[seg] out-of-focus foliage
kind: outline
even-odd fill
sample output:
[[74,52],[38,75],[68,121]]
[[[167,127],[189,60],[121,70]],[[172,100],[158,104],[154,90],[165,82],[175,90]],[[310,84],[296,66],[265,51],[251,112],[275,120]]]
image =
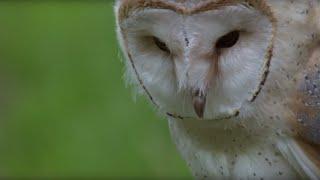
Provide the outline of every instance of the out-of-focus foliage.
[[0,1],[0,176],[5,177],[120,177],[179,177],[190,178],[189,172],[176,150],[170,138],[166,121],[157,117],[155,113],[144,98],[139,98],[135,103],[130,89],[126,88],[123,79],[123,65],[120,61],[119,51],[116,41],[112,3],[111,1],[15,1]]

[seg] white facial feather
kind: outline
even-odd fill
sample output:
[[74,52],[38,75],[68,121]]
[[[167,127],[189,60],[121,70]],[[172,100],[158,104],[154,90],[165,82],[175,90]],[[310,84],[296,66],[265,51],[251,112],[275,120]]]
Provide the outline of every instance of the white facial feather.
[[[311,55],[315,48],[320,47],[320,25],[319,0],[299,0],[295,1],[285,0],[263,0],[258,2],[253,0],[178,0],[172,1],[160,0],[148,1],[128,0],[120,0],[116,6],[119,41],[126,57],[127,79],[143,93],[147,95],[160,112],[167,115],[172,136],[180,152],[191,168],[196,178],[201,179],[221,178],[272,179],[282,177],[291,178],[304,177],[315,178],[320,177],[319,167],[315,166],[305,150],[296,138],[297,133],[292,122],[296,114],[291,105],[295,99],[292,94],[296,93],[297,80],[302,76],[302,72],[308,63]],[[227,48],[220,48],[219,43],[224,36],[236,32],[226,41],[231,41],[240,32],[235,44]],[[204,10],[192,12],[203,5]],[[135,7],[130,10],[130,6],[140,5],[141,7]]]
[[[168,10],[145,10],[137,13],[132,17],[123,23],[123,28],[126,29],[128,44],[128,48],[131,52],[136,69],[143,80],[145,86],[164,112],[168,112],[187,117],[197,117],[193,111],[190,96],[190,90],[195,89],[208,90],[207,106],[204,117],[207,119],[213,119],[219,116],[228,115],[230,111],[237,108],[241,108],[243,102],[247,100],[257,84],[258,84],[260,73],[269,43],[271,34],[271,26],[268,19],[255,10],[242,6],[231,6],[215,11],[210,11],[192,16],[185,17]],[[207,81],[207,76],[214,63],[213,57],[215,45],[219,38],[233,30],[242,30],[239,42],[235,47],[221,51],[219,57],[219,73],[216,77],[212,77]],[[171,55],[161,51],[153,42],[153,36],[159,38],[170,48]],[[216,20],[210,22],[211,18]],[[230,21],[225,21],[225,19],[230,19]]]

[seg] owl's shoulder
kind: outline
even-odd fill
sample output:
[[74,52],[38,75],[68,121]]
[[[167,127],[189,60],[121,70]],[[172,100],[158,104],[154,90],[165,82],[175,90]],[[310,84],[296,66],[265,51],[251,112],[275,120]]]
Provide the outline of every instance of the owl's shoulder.
[[290,106],[292,111],[294,115],[290,122],[292,126],[292,130],[296,133],[295,141],[298,149],[295,149],[295,151],[300,151],[301,149],[303,153],[312,164],[313,168],[306,165],[307,168],[316,169],[317,172],[320,171],[320,47],[314,51],[314,52],[303,70],[297,75],[295,83],[296,83],[294,93],[292,97],[290,97],[291,101]]
[[315,50],[304,69],[297,76],[295,81],[296,84],[293,97],[292,98],[291,103],[292,110],[295,116],[293,123],[296,130],[300,136],[304,138],[311,143],[316,144],[320,144],[320,48]]

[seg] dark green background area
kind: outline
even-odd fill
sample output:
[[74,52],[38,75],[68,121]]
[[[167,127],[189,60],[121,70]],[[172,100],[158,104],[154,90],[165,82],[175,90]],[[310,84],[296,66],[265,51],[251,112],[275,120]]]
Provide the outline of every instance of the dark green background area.
[[117,45],[114,24],[113,5],[112,1],[15,1],[0,1],[0,177],[7,177],[174,177],[191,178],[190,173],[171,141],[166,120],[158,117],[144,98],[139,98],[135,103],[131,90],[125,87],[123,76],[123,65],[120,60],[120,52]]

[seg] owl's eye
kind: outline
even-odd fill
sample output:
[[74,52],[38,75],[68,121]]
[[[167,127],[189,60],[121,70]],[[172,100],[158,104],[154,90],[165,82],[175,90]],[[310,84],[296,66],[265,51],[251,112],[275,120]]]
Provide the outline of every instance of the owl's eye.
[[221,49],[226,48],[230,48],[234,46],[238,41],[240,37],[240,31],[236,30],[237,31],[233,31],[223,36],[218,40],[216,44],[216,48]]
[[161,50],[165,52],[170,53],[170,51],[166,44],[158,38],[157,37],[153,37],[153,40],[156,46]]

